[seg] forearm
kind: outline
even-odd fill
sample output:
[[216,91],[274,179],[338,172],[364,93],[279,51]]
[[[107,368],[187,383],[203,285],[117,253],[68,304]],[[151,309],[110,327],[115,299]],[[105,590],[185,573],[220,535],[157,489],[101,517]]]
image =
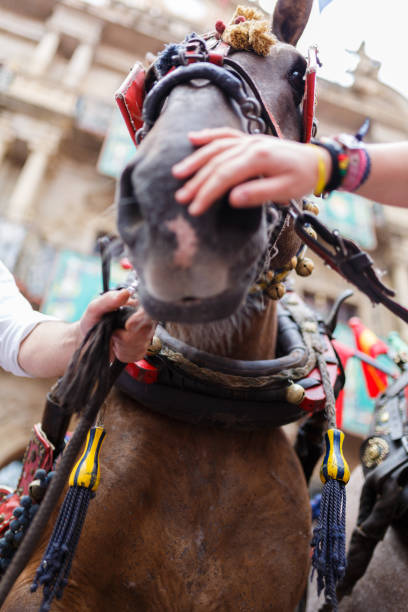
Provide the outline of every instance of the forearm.
[[73,323],[66,323],[55,321],[47,321],[37,325],[27,337],[23,341],[20,346],[18,357],[19,364],[26,373],[34,377],[50,377],[61,376],[64,372],[71,358],[73,353],[79,345],[82,339],[82,335],[79,328],[79,322]]
[[404,207],[408,207],[408,142],[399,142],[401,143],[383,144],[371,144],[367,145],[367,150],[370,156],[371,162],[371,169],[370,174],[367,180],[356,192],[360,195],[381,203]]

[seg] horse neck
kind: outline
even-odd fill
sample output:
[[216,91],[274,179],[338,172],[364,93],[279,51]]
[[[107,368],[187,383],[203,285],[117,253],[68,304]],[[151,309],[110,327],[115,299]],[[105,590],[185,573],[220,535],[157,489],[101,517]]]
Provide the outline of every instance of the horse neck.
[[172,323],[166,323],[166,329],[171,335],[199,349],[235,359],[253,360],[270,359],[275,356],[275,352],[277,333],[277,313],[276,302],[268,301],[266,307],[260,312],[244,307],[237,313],[227,319],[205,324],[187,325]]

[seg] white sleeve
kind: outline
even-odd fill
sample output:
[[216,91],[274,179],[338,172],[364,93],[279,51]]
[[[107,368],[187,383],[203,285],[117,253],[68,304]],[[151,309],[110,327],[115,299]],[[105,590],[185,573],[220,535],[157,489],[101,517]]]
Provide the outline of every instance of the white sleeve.
[[0,366],[6,370],[18,376],[30,376],[18,365],[18,354],[21,343],[24,339],[34,328],[38,324],[42,322],[55,320],[55,318],[43,314],[32,309],[31,305],[22,295],[19,291],[11,274],[0,260]]

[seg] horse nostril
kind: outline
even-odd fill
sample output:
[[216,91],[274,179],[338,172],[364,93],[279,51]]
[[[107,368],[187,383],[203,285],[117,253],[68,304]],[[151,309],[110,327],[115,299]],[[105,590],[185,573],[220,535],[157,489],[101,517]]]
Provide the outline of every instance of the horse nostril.
[[189,303],[194,302],[198,300],[199,299],[191,296],[185,296],[187,297],[183,297],[181,301],[184,303]]
[[143,219],[140,210],[138,203],[134,197],[121,197],[118,202],[118,212],[117,225],[120,236],[125,243],[130,246],[135,240],[136,231]]

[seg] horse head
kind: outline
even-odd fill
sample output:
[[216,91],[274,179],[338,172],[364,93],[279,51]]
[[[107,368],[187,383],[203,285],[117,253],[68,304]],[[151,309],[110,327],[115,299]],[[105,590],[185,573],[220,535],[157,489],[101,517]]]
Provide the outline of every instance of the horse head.
[[[292,230],[290,219],[281,208],[270,206],[254,209],[238,210],[229,206],[227,194],[221,198],[202,216],[195,218],[175,200],[174,194],[182,182],[173,177],[171,170],[173,165],[192,152],[192,146],[188,138],[188,131],[227,126],[246,131],[245,113],[224,82],[232,74],[223,67],[208,66],[203,72],[195,69],[196,64],[177,70],[157,81],[149,93],[150,98],[161,98],[152,102],[154,119],[133,160],[122,173],[118,191],[118,224],[120,233],[139,278],[139,296],[147,312],[155,319],[188,323],[200,323],[229,317],[243,305],[250,289],[260,272],[266,268],[279,269],[295,255],[300,245]],[[294,48],[305,26],[310,12],[312,1],[296,2],[278,0],[270,27],[277,40],[265,57],[250,51],[232,50],[232,57],[239,69],[250,75],[267,108],[275,118],[284,137],[297,140],[301,138],[301,102],[304,91],[305,58]],[[174,77],[175,73],[186,75],[188,69],[191,73],[189,77]]]

